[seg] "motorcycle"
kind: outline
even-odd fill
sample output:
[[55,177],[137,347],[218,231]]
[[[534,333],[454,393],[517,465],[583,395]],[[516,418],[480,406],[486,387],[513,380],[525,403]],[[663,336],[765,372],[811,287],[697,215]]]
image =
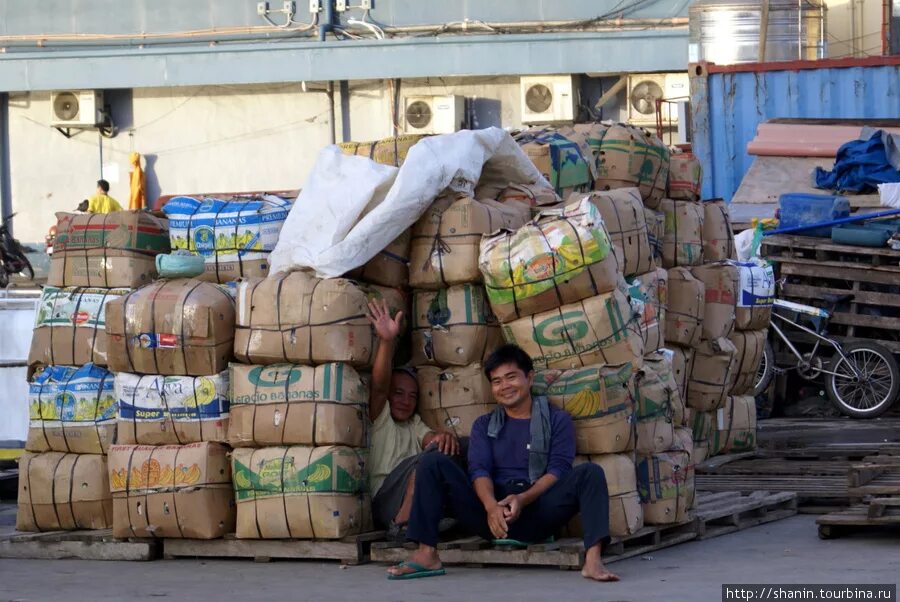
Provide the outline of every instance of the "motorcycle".
[[0,223],[0,290],[8,286],[11,275],[24,273],[30,280],[34,280],[34,270],[26,255],[31,249],[24,247],[14,238],[9,230],[9,224],[15,214],[11,214]]

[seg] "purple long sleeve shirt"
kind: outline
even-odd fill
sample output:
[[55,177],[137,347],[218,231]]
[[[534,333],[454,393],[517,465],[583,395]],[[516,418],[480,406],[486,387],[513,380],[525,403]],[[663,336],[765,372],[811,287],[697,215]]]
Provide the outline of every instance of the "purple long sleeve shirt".
[[[470,436],[468,454],[468,468],[471,482],[480,477],[489,477],[497,485],[504,485],[510,481],[529,480],[528,469],[529,459],[530,419],[514,419],[507,417],[505,422],[496,439],[488,438],[487,430],[491,414],[487,414],[478,418],[474,424]],[[571,469],[575,454],[575,444],[574,429],[570,415],[552,405],[550,405],[551,435],[547,472],[561,479]]]

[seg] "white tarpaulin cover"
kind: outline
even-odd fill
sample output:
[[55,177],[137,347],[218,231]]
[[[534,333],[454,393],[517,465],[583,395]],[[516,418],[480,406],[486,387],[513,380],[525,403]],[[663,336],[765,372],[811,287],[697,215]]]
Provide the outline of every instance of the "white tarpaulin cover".
[[378,164],[365,157],[344,155],[336,145],[322,150],[310,175],[288,216],[277,244],[270,257],[270,274],[303,268],[313,268],[319,277],[337,277],[367,262],[413,224],[444,189],[473,195],[476,184],[504,187],[509,184],[547,183],[525,154],[507,132],[497,127],[425,138],[414,145],[400,169]]

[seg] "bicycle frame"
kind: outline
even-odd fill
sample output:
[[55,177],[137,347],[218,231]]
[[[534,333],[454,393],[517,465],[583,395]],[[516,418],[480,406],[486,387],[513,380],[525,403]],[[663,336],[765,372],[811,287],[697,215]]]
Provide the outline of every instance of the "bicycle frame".
[[[810,359],[815,358],[820,346],[824,342],[834,347],[857,378],[861,377],[852,362],[846,357],[839,342],[821,334],[801,324],[775,312],[773,307],[772,318],[770,326],[786,345],[798,361],[797,367],[803,366],[805,362],[803,356],[791,342],[776,322],[775,318],[784,323],[788,324],[813,336],[816,340],[812,350],[809,355]],[[775,306],[828,320],[832,316],[828,311],[814,307],[776,299]],[[846,375],[840,374],[822,368],[817,370],[818,372],[825,373],[840,378],[846,378]]]

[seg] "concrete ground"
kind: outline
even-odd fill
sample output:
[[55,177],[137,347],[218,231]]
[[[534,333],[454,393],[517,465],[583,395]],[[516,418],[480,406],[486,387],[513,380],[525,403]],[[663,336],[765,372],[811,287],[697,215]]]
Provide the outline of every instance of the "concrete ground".
[[264,565],[245,560],[176,560],[142,563],[66,560],[52,561],[0,559],[0,601],[34,601],[97,602],[113,600],[282,600],[361,600],[366,602],[427,599],[442,600],[599,600],[611,602],[690,601],[721,600],[721,583],[894,583],[900,579],[900,533],[877,533],[825,541],[818,539],[814,516],[802,515],[702,542],[688,543],[610,565],[624,580],[615,584],[588,583],[577,572],[535,568],[449,568],[447,576],[403,582],[387,581],[382,564],[343,568],[335,563],[273,561]]

